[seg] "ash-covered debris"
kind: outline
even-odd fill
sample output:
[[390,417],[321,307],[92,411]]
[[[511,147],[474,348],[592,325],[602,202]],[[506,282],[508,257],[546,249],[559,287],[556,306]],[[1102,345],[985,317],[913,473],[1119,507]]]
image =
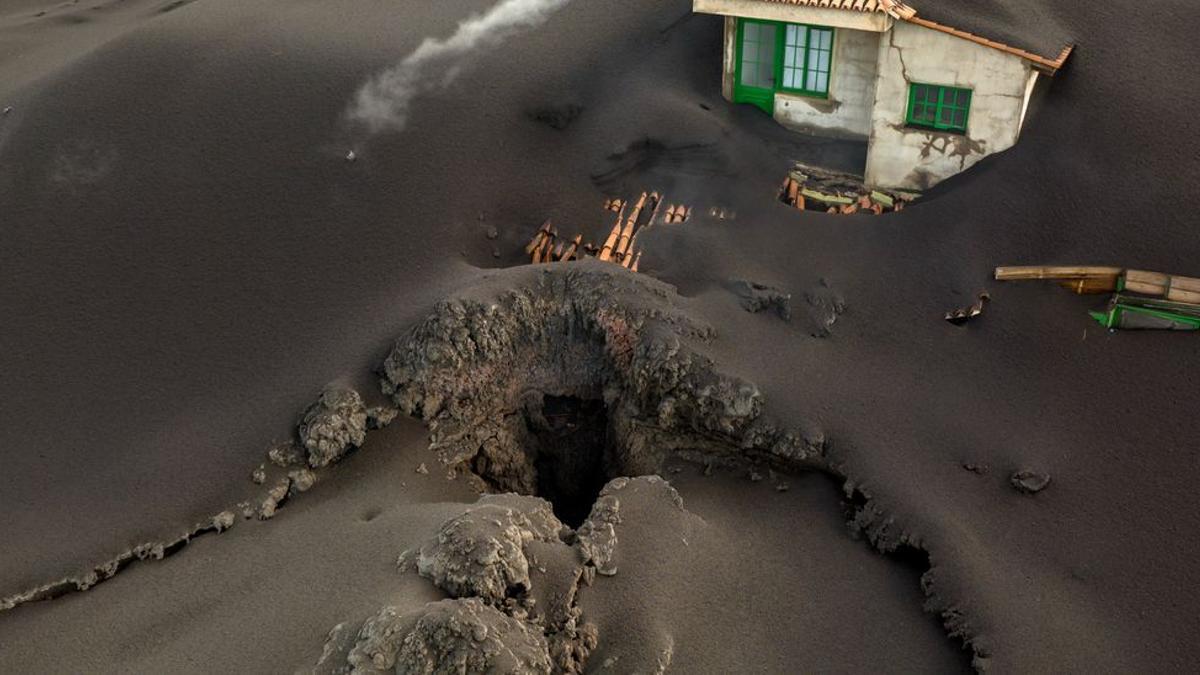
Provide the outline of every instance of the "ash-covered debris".
[[529,561],[526,555],[526,546],[532,542],[560,543],[570,531],[554,515],[550,504],[540,498],[511,494],[483,495],[472,508],[443,524],[434,540],[422,547],[417,558],[418,572],[452,597],[478,597],[492,604],[502,604],[506,599],[525,595],[532,587]]
[[828,337],[832,332],[833,327],[840,316],[845,313],[847,306],[844,298],[835,290],[827,279],[822,278],[817,286],[805,291],[804,296],[812,328],[811,333],[813,337]]
[[581,105],[569,102],[544,105],[529,109],[526,114],[531,119],[557,130],[565,130],[581,115],[584,109]]
[[576,542],[582,562],[599,574],[609,576],[617,575],[617,526],[622,522],[620,513],[621,497],[625,491],[633,489],[647,489],[660,493],[666,501],[678,509],[682,509],[683,500],[676,490],[664,479],[656,475],[631,478],[623,477],[612,480],[601,491],[588,518],[576,532]]
[[476,598],[459,598],[429,603],[414,612],[401,614],[394,608],[386,608],[364,623],[346,660],[351,673],[552,673],[553,667],[548,640],[537,627],[515,619]]
[[[617,573],[616,554],[617,539],[615,526],[620,523],[619,509],[620,505],[619,498],[606,487],[593,506],[591,514],[577,532],[577,541],[582,560],[601,575],[612,576]],[[613,483],[626,480],[617,478]]]
[[268,458],[273,465],[283,468],[302,466],[306,465],[305,453],[297,444],[294,440],[289,440],[276,443],[268,450]]
[[745,280],[735,280],[731,286],[733,291],[739,298],[741,306],[748,312],[757,313],[766,310],[774,311],[781,318],[786,321],[791,320],[791,294],[773,286]]
[[299,438],[308,455],[308,464],[314,468],[324,467],[339,460],[352,449],[361,446],[365,439],[368,421],[368,413],[362,398],[356,390],[340,387],[330,387],[325,390],[317,401],[306,411],[298,428]]
[[754,384],[717,371],[711,361],[691,347],[711,339],[713,330],[688,318],[677,307],[674,289],[652,279],[616,273],[601,263],[582,261],[575,265],[507,270],[509,292],[497,295],[482,289],[439,305],[434,314],[397,342],[384,365],[384,390],[403,412],[423,418],[430,425],[431,446],[446,465],[474,473],[493,489],[539,495],[539,457],[524,450],[537,445],[524,411],[530,398],[602,402],[608,421],[602,467],[605,478],[658,473],[667,454],[680,448],[703,449],[715,454],[759,453],[773,455],[794,465],[821,465],[823,448],[806,443],[804,434],[761,419],[762,396]]
[[1050,485],[1051,477],[1048,473],[1038,471],[1026,470],[1022,470],[1014,473],[1010,478],[1010,483],[1014,488],[1023,493],[1032,495],[1042,491]]

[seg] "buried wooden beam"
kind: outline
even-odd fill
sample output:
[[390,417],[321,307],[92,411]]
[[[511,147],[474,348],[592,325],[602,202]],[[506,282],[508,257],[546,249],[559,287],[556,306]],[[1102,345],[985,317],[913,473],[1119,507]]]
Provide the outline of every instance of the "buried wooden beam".
[[1124,290],[1141,294],[1164,298],[1171,301],[1192,304],[1200,304],[1200,279],[1139,270],[1126,270],[1124,276]]
[[639,269],[640,260],[642,256],[642,251],[638,251],[636,255],[630,268],[631,271],[636,273]]
[[662,195],[656,191],[650,195],[651,213],[644,227],[648,228],[653,225],[659,215],[663,202],[663,195]]
[[559,258],[560,261],[569,261],[576,257],[577,257],[578,250],[582,240],[582,234],[578,234],[564,252]]
[[1082,279],[1100,281],[1111,281],[1112,287],[1106,290],[1115,290],[1117,279],[1125,269],[1118,267],[1092,266],[1002,266],[995,268],[994,273],[995,279],[1003,281],[1022,280],[1078,280]]
[[552,221],[547,218],[535,234],[534,237],[525,248],[525,253],[528,255],[532,254],[538,247],[540,247],[545,236],[549,235],[552,225]]
[[618,214],[617,220],[604,244],[601,249],[598,258],[602,261],[609,261],[612,257],[614,246],[620,234],[624,213],[624,206]]

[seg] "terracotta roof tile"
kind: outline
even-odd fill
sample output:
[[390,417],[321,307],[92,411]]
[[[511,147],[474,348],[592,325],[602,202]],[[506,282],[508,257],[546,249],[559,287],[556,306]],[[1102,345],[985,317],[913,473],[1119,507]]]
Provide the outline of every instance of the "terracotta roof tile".
[[895,18],[906,19],[915,15],[915,11],[899,0],[760,0],[766,2],[820,8],[837,9],[867,13],[885,13]]

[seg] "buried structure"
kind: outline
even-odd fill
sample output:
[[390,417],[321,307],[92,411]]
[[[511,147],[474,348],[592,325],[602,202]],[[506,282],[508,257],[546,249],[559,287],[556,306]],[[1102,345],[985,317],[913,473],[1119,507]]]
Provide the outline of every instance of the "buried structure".
[[757,106],[785,126],[805,133],[867,141],[868,147],[864,183],[873,188],[924,190],[1017,143],[1039,78],[1055,76],[1073,49],[1065,46],[1053,57],[1042,56],[925,19],[916,9],[897,0],[693,0],[694,12],[725,16],[722,95],[730,101]]

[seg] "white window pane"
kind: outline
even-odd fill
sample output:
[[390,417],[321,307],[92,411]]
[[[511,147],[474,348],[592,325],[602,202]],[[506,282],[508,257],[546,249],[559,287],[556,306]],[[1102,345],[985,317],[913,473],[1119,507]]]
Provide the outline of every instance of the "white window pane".
[[747,22],[744,29],[744,38],[748,41],[757,41],[758,39],[759,24]]
[[830,52],[825,51],[819,52],[819,56],[816,68],[821,71],[828,72],[830,68],[830,64],[831,56]]
[[816,91],[822,92],[826,92],[828,87],[828,75],[824,73],[819,75],[817,84]]
[[742,57],[743,61],[751,61],[755,60],[757,52],[757,44],[748,40],[743,43],[742,50]]
[[785,44],[789,46],[795,44],[795,38],[797,27],[793,25],[788,25],[786,28]]
[[765,63],[759,65],[760,73],[760,81],[762,82],[762,86],[770,87],[774,87],[774,79],[773,64],[769,63]]
[[829,50],[831,49],[832,41],[832,31],[822,31],[821,36],[821,43],[820,45],[822,49]]
[[808,32],[806,28],[794,27],[795,29],[793,33],[789,34],[788,44],[803,49],[807,43],[807,36]]
[[784,55],[784,62],[785,68],[795,67],[796,63],[796,50],[790,48],[785,48]]
[[808,74],[805,89],[812,91],[817,90],[817,80],[818,74],[814,71],[810,71]]

